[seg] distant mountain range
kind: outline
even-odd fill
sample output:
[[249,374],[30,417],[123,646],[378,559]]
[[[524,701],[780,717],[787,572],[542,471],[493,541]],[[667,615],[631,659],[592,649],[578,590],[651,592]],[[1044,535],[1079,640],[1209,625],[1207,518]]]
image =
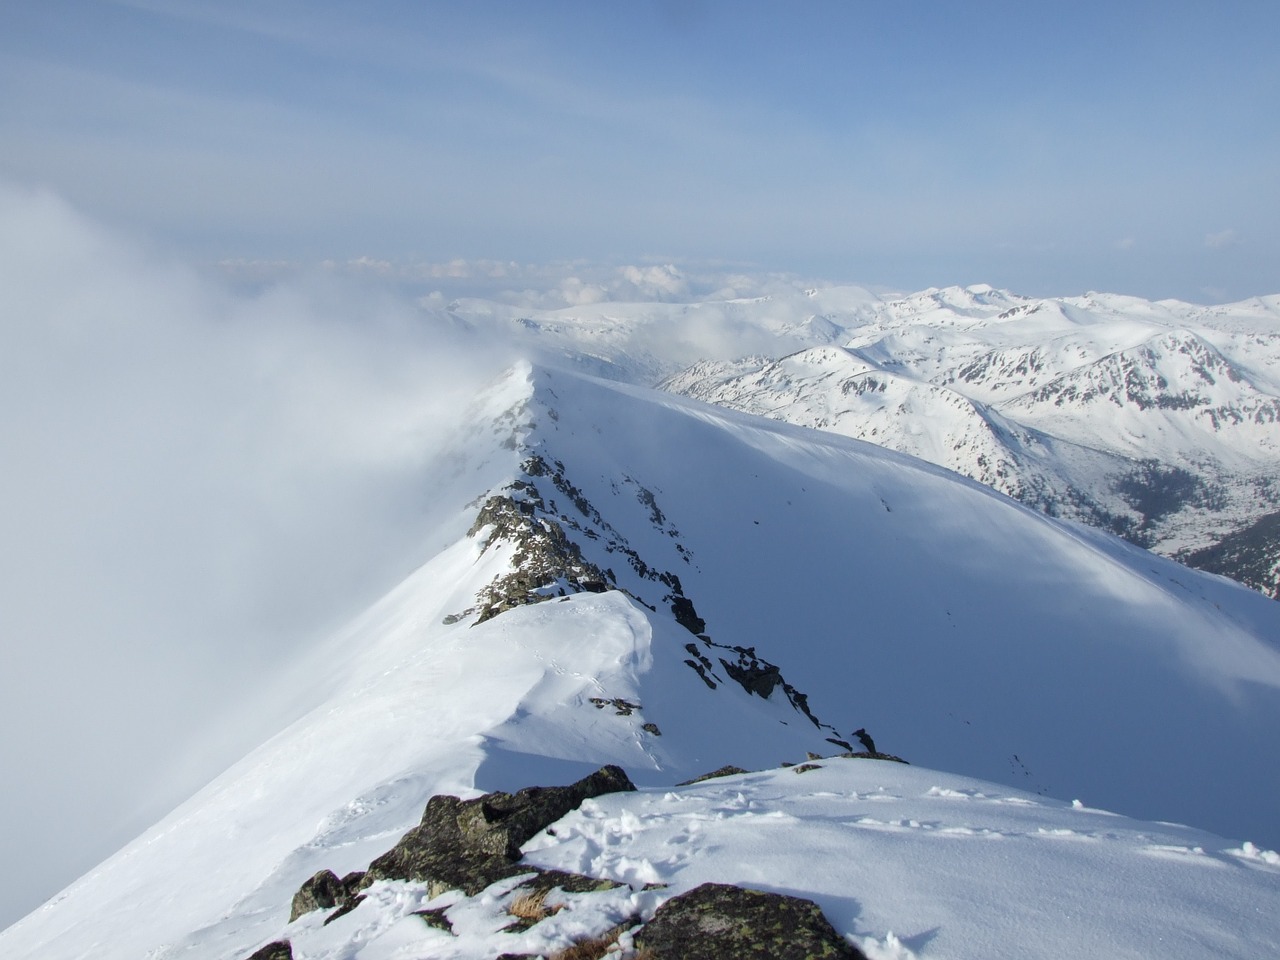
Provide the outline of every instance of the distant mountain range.
[[1232,577],[1275,599],[1280,592],[1280,296],[1210,307],[1105,294],[1036,300],[980,285],[929,290],[895,299],[848,287],[785,291],[759,299],[689,303],[606,304],[534,313],[477,300],[450,304],[453,318],[601,376],[653,385],[727,407],[873,442],[952,469],[1053,516],[1082,521],[1195,567]]

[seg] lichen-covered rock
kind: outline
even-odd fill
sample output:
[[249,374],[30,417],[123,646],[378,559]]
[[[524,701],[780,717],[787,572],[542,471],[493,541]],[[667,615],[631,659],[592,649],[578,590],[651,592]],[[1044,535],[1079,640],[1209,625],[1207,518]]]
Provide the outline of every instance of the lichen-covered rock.
[[320,871],[304,883],[293,897],[289,920],[292,922],[307,913],[320,909],[333,909],[344,898],[345,892],[339,879],[332,871],[326,869]]
[[292,946],[288,940],[269,943],[253,953],[247,960],[293,960]]
[[539,515],[540,500],[518,500],[510,496],[492,496],[483,505],[470,531],[472,536],[489,531],[484,544],[485,550],[500,539],[513,545],[512,572],[497,578],[477,595],[477,625],[517,606],[536,603],[575,592],[603,592],[613,587],[611,575],[583,558],[579,545],[569,539],[560,523],[548,517]]
[[553,869],[538,869],[536,875],[530,879],[521,883],[520,888],[536,893],[558,889],[565,893],[590,893],[613,889],[623,886],[620,882],[605,878],[599,878]]
[[326,923],[340,915],[353,909],[362,898],[356,895],[365,876],[364,872],[353,872],[340,879],[328,869],[320,871],[304,883],[293,897],[290,914],[290,923],[313,910],[339,908],[339,912],[328,918]]
[[866,960],[864,955],[840,936],[812,901],[780,894],[761,892],[730,885],[707,883],[667,901],[635,936],[635,943],[656,960],[820,960]]
[[414,915],[418,916],[428,926],[449,933],[453,933],[453,926],[447,915],[447,907],[440,907],[415,911]]
[[514,794],[495,792],[466,802],[449,795],[436,795],[429,800],[420,825],[407,833],[392,850],[373,861],[364,880],[365,885],[377,879],[398,879],[429,882],[432,897],[448,889],[460,889],[472,896],[495,881],[530,869],[517,866],[522,845],[542,830],[577,807],[586,799],[609,793],[636,789],[622,769],[610,764],[572,785],[559,787],[528,787]]

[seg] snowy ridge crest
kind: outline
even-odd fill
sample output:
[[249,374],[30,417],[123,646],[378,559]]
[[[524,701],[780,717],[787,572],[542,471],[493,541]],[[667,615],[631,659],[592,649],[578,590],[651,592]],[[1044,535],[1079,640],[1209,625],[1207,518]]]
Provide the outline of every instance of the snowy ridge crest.
[[[567,476],[565,464],[534,451],[520,463],[520,476],[486,498],[468,533],[489,550],[509,556],[507,572],[498,575],[480,591],[473,606],[445,618],[451,624],[472,617],[477,625],[516,607],[565,598],[575,593],[617,590],[656,615],[666,613],[695,638],[683,644],[684,663],[712,690],[731,680],[748,693],[768,701],[776,691],[833,744],[851,752],[854,733],[845,733],[814,715],[808,696],[784,679],[781,667],[758,654],[756,648],[714,642],[678,574],[646,560]],[[693,565],[693,553],[683,544],[679,530],[666,517],[654,492],[626,474],[610,485],[611,499],[631,494],[643,510],[652,533],[673,550],[683,566]],[[536,397],[521,413],[533,417],[520,450],[546,449],[546,443],[531,439],[539,413],[555,424],[560,418],[555,408],[538,401]],[[629,711],[639,707],[622,699],[615,705]]]

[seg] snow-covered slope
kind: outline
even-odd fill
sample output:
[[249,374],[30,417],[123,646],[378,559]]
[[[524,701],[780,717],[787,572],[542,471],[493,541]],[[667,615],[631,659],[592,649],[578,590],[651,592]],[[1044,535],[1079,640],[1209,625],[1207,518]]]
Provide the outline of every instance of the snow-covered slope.
[[[703,882],[731,883],[813,899],[831,922],[873,960],[979,956],[1059,960],[1063,957],[1249,958],[1274,954],[1280,944],[1280,854],[1184,827],[1135,821],[1078,803],[1061,802],[973,779],[898,764],[854,759],[833,759],[797,768],[738,775],[686,787],[646,789],[594,799],[525,846],[529,864],[617,880],[626,886],[601,893],[552,895],[559,910],[528,930],[510,930],[516,880],[500,883],[474,899],[453,891],[431,899],[424,883],[377,883],[354,912],[325,924],[325,913],[312,913],[281,929],[298,957],[333,960],[356,957],[420,957],[486,960],[505,954],[543,956],[637,916],[646,920],[658,904]],[[415,911],[443,912],[452,929],[429,927]]]
[[[697,364],[665,381],[665,388],[730,407],[864,439],[947,466],[1054,515],[1069,516],[1116,532],[1143,546],[1191,561],[1227,537],[1249,529],[1280,506],[1280,390],[1277,385],[1280,320],[1270,299],[1210,309],[1101,294],[1055,300],[1031,300],[979,286],[928,291],[884,304],[872,320],[863,310],[844,338],[778,359],[778,354]],[[1274,597],[1280,589],[1280,543],[1260,544],[1227,572]]]
[[[1180,925],[1170,955],[1249,955],[1244,944],[1277,943],[1275,856],[1244,841],[1275,847],[1280,770],[1268,761],[1280,713],[1280,607],[1230,582],[1195,573],[1095,532],[1051,520],[954,474],[868,444],[704,405],[669,394],[522,365],[484,395],[428,485],[442,522],[417,572],[300,664],[286,694],[299,704],[297,720],[124,850],[0,936],[0,950],[10,957],[237,958],[283,933],[291,894],[318,869],[362,869],[418,820],[427,796],[569,781],[604,762],[619,763],[646,792],[585,808],[558,841],[535,839],[536,857],[636,880],[692,885],[708,870],[817,896],[842,931],[892,946],[892,930],[919,956],[1016,955],[1090,934],[1133,945],[1146,891],[1158,887]],[[304,918],[294,936],[300,957],[488,956],[491,939],[447,948],[394,921],[422,905],[426,893],[392,885],[325,932]],[[669,793],[674,783],[729,762],[753,770],[847,750],[858,727],[921,769],[864,760]],[[751,875],[743,830],[783,825],[797,846],[768,846],[779,879]],[[1115,893],[1099,919],[1042,916],[1056,896],[1083,905],[1095,871]],[[1071,809],[1047,797],[1210,829],[1234,840]],[[1016,938],[991,935],[1013,896],[1023,909]],[[954,867],[913,884],[907,866],[934,856]],[[814,845],[836,844],[828,866],[816,866]]]
[[776,360],[748,358],[737,361],[700,363],[663,382],[667,389],[748,412],[867,441],[944,466],[1045,511],[1104,521],[1127,506],[1119,495],[1093,492],[1092,482],[1106,470],[1119,474],[1133,468],[1128,459],[1022,427],[983,403],[954,390],[877,367],[846,347],[816,347]]

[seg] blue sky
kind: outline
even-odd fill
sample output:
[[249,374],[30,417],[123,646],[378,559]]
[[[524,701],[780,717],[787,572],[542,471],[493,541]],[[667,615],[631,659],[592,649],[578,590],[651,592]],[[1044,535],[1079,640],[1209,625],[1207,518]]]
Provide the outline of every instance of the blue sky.
[[897,287],[989,282],[1030,294],[1070,294],[1096,289],[1206,301],[1280,292],[1280,178],[1274,173],[1280,145],[1280,3],[797,2],[475,3],[188,0],[48,0],[3,5],[0,21],[0,176],[19,185],[47,185],[96,218],[133,230],[198,261],[231,258],[304,261],[365,256],[393,259],[716,263]]

